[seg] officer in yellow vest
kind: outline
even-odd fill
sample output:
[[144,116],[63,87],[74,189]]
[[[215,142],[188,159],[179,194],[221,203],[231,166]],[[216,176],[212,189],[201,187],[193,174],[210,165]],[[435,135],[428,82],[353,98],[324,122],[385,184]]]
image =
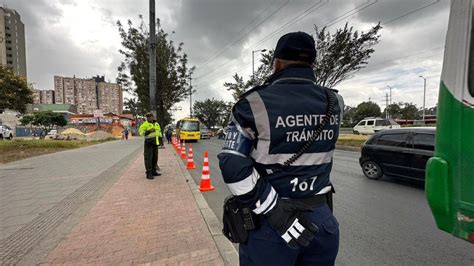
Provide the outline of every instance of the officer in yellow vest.
[[154,118],[153,113],[147,113],[146,118],[147,120],[140,126],[139,130],[140,136],[144,136],[144,157],[146,172],[146,179],[154,179],[155,176],[160,176],[161,174],[157,172],[158,152],[158,145],[160,144],[159,140],[162,135],[160,126],[158,122]]

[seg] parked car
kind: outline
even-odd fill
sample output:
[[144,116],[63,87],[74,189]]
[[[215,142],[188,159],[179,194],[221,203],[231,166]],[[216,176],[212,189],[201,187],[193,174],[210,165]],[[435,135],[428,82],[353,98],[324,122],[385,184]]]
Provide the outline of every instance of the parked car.
[[397,123],[392,119],[386,119],[378,117],[367,117],[369,118],[365,118],[358,123],[353,129],[353,133],[356,134],[373,134],[376,132],[387,129],[393,129],[400,128],[400,125]]
[[435,144],[435,135],[436,129],[432,127],[416,128],[415,127],[398,129],[386,130],[375,133],[362,147],[361,154],[359,161],[365,176],[370,179],[378,179],[385,175],[414,179],[419,180],[424,180],[426,164],[429,158],[433,156]]
[[204,129],[202,130],[201,131],[201,139],[210,139],[210,134],[208,130]]
[[0,125],[0,139],[13,139],[13,132],[11,128],[5,125]]

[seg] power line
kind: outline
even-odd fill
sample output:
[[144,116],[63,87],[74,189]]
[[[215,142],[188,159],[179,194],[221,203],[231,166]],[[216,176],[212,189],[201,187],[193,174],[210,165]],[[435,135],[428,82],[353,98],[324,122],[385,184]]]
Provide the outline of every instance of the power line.
[[[363,10],[373,5],[379,1],[375,0],[375,2],[370,3],[370,0],[369,2],[358,6],[346,12],[332,20],[328,22],[325,26],[331,23],[335,23],[341,19],[343,19],[347,17]],[[226,62],[218,67],[200,76],[199,78],[205,77],[206,76],[217,71],[223,67],[236,60],[235,58],[234,60],[230,60]],[[290,24],[281,26],[275,31],[269,35],[268,35],[254,45],[253,47],[256,47],[262,40],[265,41],[265,38],[274,36],[275,35],[282,31],[282,29],[286,27],[287,26],[291,25],[291,22]],[[308,12],[310,12],[303,16],[305,16],[315,11],[321,7],[322,7],[322,5],[318,6],[317,5],[322,1],[320,1],[315,5],[313,5],[308,8],[300,13],[301,14]],[[347,15],[345,14],[352,12],[352,14]],[[293,18],[294,21],[298,18]],[[286,23],[293,21],[291,20]],[[310,10],[313,9],[314,7],[314,10]],[[324,5],[325,3],[322,4]]]
[[382,23],[382,25],[386,25],[400,19],[410,15],[414,13],[418,12],[431,6],[439,3],[440,1],[441,0],[436,0],[436,1],[427,5],[421,7],[415,10],[409,12],[397,17]]
[[[281,5],[269,15],[266,17],[245,34],[235,41],[229,46],[228,46],[229,48],[234,46],[234,45],[238,43],[251,32],[262,24],[268,19],[278,12],[290,2],[290,0],[288,0]],[[216,58],[224,52],[227,48],[222,50],[213,58]],[[207,74],[203,75],[197,78],[201,78]]]
[[267,11],[269,10],[269,9],[273,4],[274,0],[258,14],[253,20],[240,30],[229,43],[228,43],[217,52],[215,54],[212,58],[210,58],[203,63],[202,62],[201,67],[205,66],[216,58],[219,56],[217,54],[222,52],[224,50],[230,45],[232,44],[232,40],[236,37],[238,37],[244,30],[250,26],[258,19]]
[[[355,8],[351,10],[346,12],[325,24],[325,26],[331,26],[338,22],[359,12],[377,3],[379,1],[377,0],[374,2],[360,5]],[[425,9],[440,2],[441,1],[437,0],[434,2],[416,9],[384,22],[382,25],[385,25],[401,19],[406,17],[410,15]],[[397,60],[420,55],[420,52],[415,55],[407,56],[408,57],[395,58],[390,60],[386,60],[382,62],[375,65],[369,65],[369,69],[375,66],[380,65],[386,62]],[[221,67],[235,60],[229,60],[218,68],[215,69],[199,77],[203,77],[218,70]],[[212,80],[212,82],[222,78],[229,74],[225,74],[216,79]],[[207,83],[201,83],[201,86]],[[209,85],[211,82],[207,82]],[[429,51],[425,51],[425,53]],[[436,49],[431,50],[437,50]]]
[[253,44],[252,47],[255,47],[261,44],[273,36],[280,32],[285,28],[301,20],[308,15],[319,9],[323,6],[329,2],[329,0],[327,0],[321,4],[322,1],[319,1],[315,4],[314,4],[305,10],[304,10],[288,21],[284,24],[279,27],[272,32],[256,43]]

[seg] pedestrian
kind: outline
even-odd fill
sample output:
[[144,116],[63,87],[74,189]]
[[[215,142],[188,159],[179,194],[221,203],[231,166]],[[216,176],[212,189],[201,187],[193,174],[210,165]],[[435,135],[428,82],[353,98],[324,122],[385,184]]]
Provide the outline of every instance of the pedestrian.
[[146,120],[139,128],[140,136],[144,136],[144,159],[147,179],[154,179],[155,176],[160,176],[161,174],[156,170],[159,170],[158,164],[158,145],[160,144],[159,139],[162,135],[160,125],[155,119],[152,113],[146,113]]
[[303,32],[293,32],[282,36],[277,43],[273,57],[273,74],[260,86],[256,86],[242,95],[232,109],[232,119],[227,130],[227,135],[222,151],[218,156],[223,178],[239,207],[250,209],[248,217],[253,217],[253,223],[259,223],[248,235],[248,239],[242,241],[239,246],[240,265],[333,265],[337,256],[339,244],[339,225],[332,213],[332,198],[333,188],[329,178],[332,166],[332,157],[339,132],[343,102],[337,91],[328,89],[316,84],[316,80],[312,66],[316,57],[315,41],[311,36]]
[[168,127],[166,131],[166,133],[167,143],[170,144],[172,143],[172,137],[173,131],[171,127]]
[[124,130],[124,134],[125,140],[128,140],[129,133],[129,129],[126,127]]

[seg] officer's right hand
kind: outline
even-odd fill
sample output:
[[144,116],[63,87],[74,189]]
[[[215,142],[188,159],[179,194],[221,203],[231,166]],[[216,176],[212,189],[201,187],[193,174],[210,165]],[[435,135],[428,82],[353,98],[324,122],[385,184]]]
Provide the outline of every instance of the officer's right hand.
[[304,217],[303,213],[312,211],[313,209],[309,206],[286,199],[281,199],[279,198],[274,208],[269,213],[265,214],[268,222],[280,235],[289,247],[296,250],[300,246],[308,246],[311,241],[319,230],[317,226]]

